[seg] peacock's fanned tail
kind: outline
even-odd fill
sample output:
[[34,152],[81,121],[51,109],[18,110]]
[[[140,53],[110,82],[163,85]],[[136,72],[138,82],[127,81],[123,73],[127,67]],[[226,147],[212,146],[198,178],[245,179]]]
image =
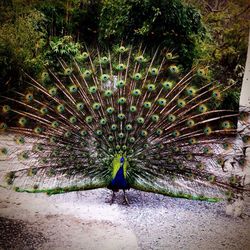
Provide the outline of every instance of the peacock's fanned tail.
[[[194,69],[183,75],[180,68],[176,64],[176,57],[172,52],[159,49],[152,53],[143,48],[118,46],[111,50],[102,51],[98,49],[86,50],[81,56],[66,62],[61,57],[56,64],[47,68],[38,80],[26,75],[27,88],[23,91],[13,91],[1,97],[0,128],[2,132],[0,145],[1,149],[0,174],[6,185],[14,186],[19,191],[57,193],[78,190],[107,187],[112,179],[112,162],[116,154],[122,154],[128,162],[126,178],[132,188],[180,197],[215,201],[221,198],[231,197],[243,190],[243,177],[241,173],[245,163],[240,146],[234,142],[236,134],[235,122],[237,114],[227,110],[216,110],[216,104],[220,102],[227,87],[207,80],[207,69]],[[244,143],[248,143],[249,139],[245,139]]]

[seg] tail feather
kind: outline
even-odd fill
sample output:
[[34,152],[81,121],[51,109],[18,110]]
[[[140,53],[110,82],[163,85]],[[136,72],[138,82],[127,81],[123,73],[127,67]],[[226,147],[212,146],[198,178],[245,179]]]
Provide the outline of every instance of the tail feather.
[[[207,81],[206,70],[194,68],[181,78],[180,69],[176,64],[177,57],[167,50],[159,48],[150,55],[141,44],[137,50],[134,46],[126,47],[122,45],[103,52],[101,49],[91,50],[86,47],[81,60],[73,58],[69,61],[59,57],[58,64],[46,69],[41,79],[37,80],[26,74],[28,86],[25,91],[18,91],[2,96],[0,122],[1,131],[16,134],[11,144],[8,137],[4,137],[2,147],[4,167],[0,170],[1,176],[7,176],[7,182],[22,190],[37,191],[60,192],[108,186],[112,178],[112,160],[117,153],[127,157],[129,165],[127,171],[128,181],[131,187],[149,191],[195,199],[207,197],[224,198],[226,193],[242,192],[242,176],[238,175],[241,169],[239,161],[232,165],[236,153],[240,151],[240,147],[232,142],[237,133],[233,120],[239,115],[227,110],[214,110],[215,103],[220,102],[227,87],[223,88],[216,83]],[[4,154],[4,148],[11,148]]]

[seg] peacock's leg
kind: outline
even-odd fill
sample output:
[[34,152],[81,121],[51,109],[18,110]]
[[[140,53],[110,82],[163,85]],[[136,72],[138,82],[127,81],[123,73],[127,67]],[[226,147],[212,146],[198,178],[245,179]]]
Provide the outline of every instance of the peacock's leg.
[[129,206],[130,205],[128,199],[126,195],[125,189],[123,189],[124,196],[124,200],[123,204],[125,204]]
[[115,199],[115,192],[113,190],[112,193],[113,191],[112,196],[110,201],[110,205],[112,205]]

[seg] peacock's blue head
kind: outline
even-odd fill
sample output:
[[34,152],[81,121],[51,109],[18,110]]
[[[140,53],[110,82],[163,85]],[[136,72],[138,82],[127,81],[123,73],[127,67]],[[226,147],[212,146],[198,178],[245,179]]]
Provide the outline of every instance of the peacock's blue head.
[[120,159],[120,163],[124,163],[124,157],[121,157]]

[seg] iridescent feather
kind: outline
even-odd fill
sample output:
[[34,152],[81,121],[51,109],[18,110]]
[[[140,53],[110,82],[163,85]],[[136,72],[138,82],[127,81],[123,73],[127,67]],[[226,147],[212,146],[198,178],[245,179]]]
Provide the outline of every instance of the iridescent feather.
[[[207,78],[207,69],[195,68],[183,75],[177,63],[177,56],[166,50],[158,49],[152,53],[143,48],[118,46],[109,51],[96,49],[84,51],[80,57],[74,58],[68,63],[62,59],[58,59],[58,66],[47,68],[37,80],[26,74],[27,89],[23,91],[14,91],[1,97],[0,129],[2,133],[1,150],[1,176],[7,185],[14,186],[17,191],[57,193],[105,187],[109,186],[115,178],[114,171],[115,166],[114,161],[118,155],[125,160],[124,177],[131,188],[172,196],[193,199],[216,201],[222,198],[231,198],[244,191],[243,176],[239,175],[244,165],[244,158],[240,147],[233,143],[237,130],[234,124],[238,114],[228,110],[216,110],[214,103],[221,101],[226,90],[221,84],[209,82]],[[244,137],[245,144],[250,142]]]

